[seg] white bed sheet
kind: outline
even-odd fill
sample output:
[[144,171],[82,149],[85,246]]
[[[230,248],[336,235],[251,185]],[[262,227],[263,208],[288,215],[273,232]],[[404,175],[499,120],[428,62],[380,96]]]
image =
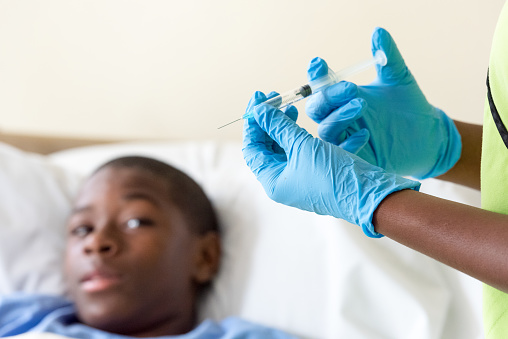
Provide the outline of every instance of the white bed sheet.
[[[365,237],[359,228],[343,221],[283,206],[270,200],[243,161],[239,143],[196,142],[166,142],[114,144],[73,149],[45,156],[26,153],[0,143],[0,264],[0,293],[9,293],[15,290],[50,293],[65,293],[60,270],[64,240],[63,225],[73,196],[82,179],[101,163],[117,156],[131,154],[151,156],[170,163],[184,170],[203,186],[216,208],[224,234],[224,248],[223,265],[209,295],[200,307],[200,316],[217,319],[232,315],[279,328],[306,338],[419,338],[482,338],[481,321],[481,286],[479,282],[386,238],[372,239]],[[430,179],[423,182],[422,191],[467,204],[479,206],[479,193],[463,187]]]

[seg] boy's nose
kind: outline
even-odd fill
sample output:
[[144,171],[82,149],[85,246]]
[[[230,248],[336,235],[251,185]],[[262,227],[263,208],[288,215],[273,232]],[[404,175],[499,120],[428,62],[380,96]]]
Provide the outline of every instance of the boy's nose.
[[104,229],[100,230],[97,230],[90,234],[84,247],[84,253],[88,254],[113,255],[117,253],[119,248],[119,241],[112,232]]

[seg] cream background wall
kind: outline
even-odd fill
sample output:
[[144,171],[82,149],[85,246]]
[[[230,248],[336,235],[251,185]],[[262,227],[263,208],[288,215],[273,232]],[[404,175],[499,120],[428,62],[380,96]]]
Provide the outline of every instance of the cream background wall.
[[[287,90],[306,82],[306,66],[314,56],[322,56],[335,71],[370,56],[370,35],[375,26],[382,26],[391,32],[408,64],[430,101],[458,120],[481,123],[485,91],[485,80],[492,34],[504,0],[478,1],[437,1],[380,0],[328,1],[271,0],[249,1],[217,0],[213,1],[127,0],[0,0],[0,131],[100,138],[241,139],[242,124],[238,123],[217,131],[218,126],[242,115],[253,90]],[[303,114],[303,105],[299,105],[301,124],[315,135],[316,126]],[[366,84],[374,77],[373,71],[351,80]]]

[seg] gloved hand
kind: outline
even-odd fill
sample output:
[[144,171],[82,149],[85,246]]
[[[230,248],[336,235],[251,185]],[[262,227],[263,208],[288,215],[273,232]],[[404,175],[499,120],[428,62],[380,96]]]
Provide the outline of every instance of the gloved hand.
[[254,117],[244,120],[243,141],[243,155],[248,165],[262,185],[270,198],[280,203],[324,215],[329,215],[346,220],[362,227],[364,233],[371,237],[381,237],[382,235],[376,232],[372,223],[373,214],[379,203],[390,193],[404,189],[419,189],[419,183],[385,171],[344,150],[340,147],[314,137],[296,124],[296,108],[290,107],[286,114],[267,104],[256,105],[267,99],[261,92],[255,92],[246,111],[252,110]]
[[[400,175],[409,175],[419,179],[438,176],[449,170],[459,159],[461,152],[461,140],[454,123],[443,111],[429,104],[407,67],[395,43],[387,31],[377,27],[372,36],[372,53],[380,49],[384,51],[387,57],[387,64],[383,66],[376,66],[377,79],[368,86],[358,86],[349,82],[341,82],[311,96],[306,103],[306,113],[310,118],[319,123],[318,134],[321,139],[328,141],[356,154],[370,163]],[[322,59],[316,58],[311,61],[308,70],[308,79],[313,80],[328,73],[327,64]]]

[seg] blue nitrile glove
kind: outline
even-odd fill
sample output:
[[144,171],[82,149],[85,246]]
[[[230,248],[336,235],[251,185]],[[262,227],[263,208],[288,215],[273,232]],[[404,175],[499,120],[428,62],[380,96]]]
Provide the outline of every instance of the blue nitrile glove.
[[[338,145],[373,164],[400,175],[409,175],[419,179],[438,176],[449,170],[458,160],[461,154],[461,139],[453,121],[441,110],[429,104],[407,67],[395,43],[389,33],[383,29],[377,27],[372,36],[372,52],[382,49],[387,57],[387,65],[377,67],[377,79],[368,86],[358,86],[349,82],[340,82],[310,97],[306,103],[306,112],[310,118],[319,123],[318,134],[324,140]],[[311,61],[308,71],[308,79],[312,80],[327,74],[329,68],[322,59],[316,58]]]
[[267,104],[256,105],[267,99],[261,92],[255,92],[246,111],[252,110],[254,117],[244,120],[243,154],[247,164],[261,183],[269,197],[277,202],[323,215],[330,215],[361,226],[365,234],[371,237],[381,237],[382,235],[376,232],[372,223],[373,214],[379,203],[390,193],[405,189],[419,189],[419,183],[385,171],[344,150],[340,147],[314,137],[298,126],[294,120],[296,108],[289,108],[293,118]]

